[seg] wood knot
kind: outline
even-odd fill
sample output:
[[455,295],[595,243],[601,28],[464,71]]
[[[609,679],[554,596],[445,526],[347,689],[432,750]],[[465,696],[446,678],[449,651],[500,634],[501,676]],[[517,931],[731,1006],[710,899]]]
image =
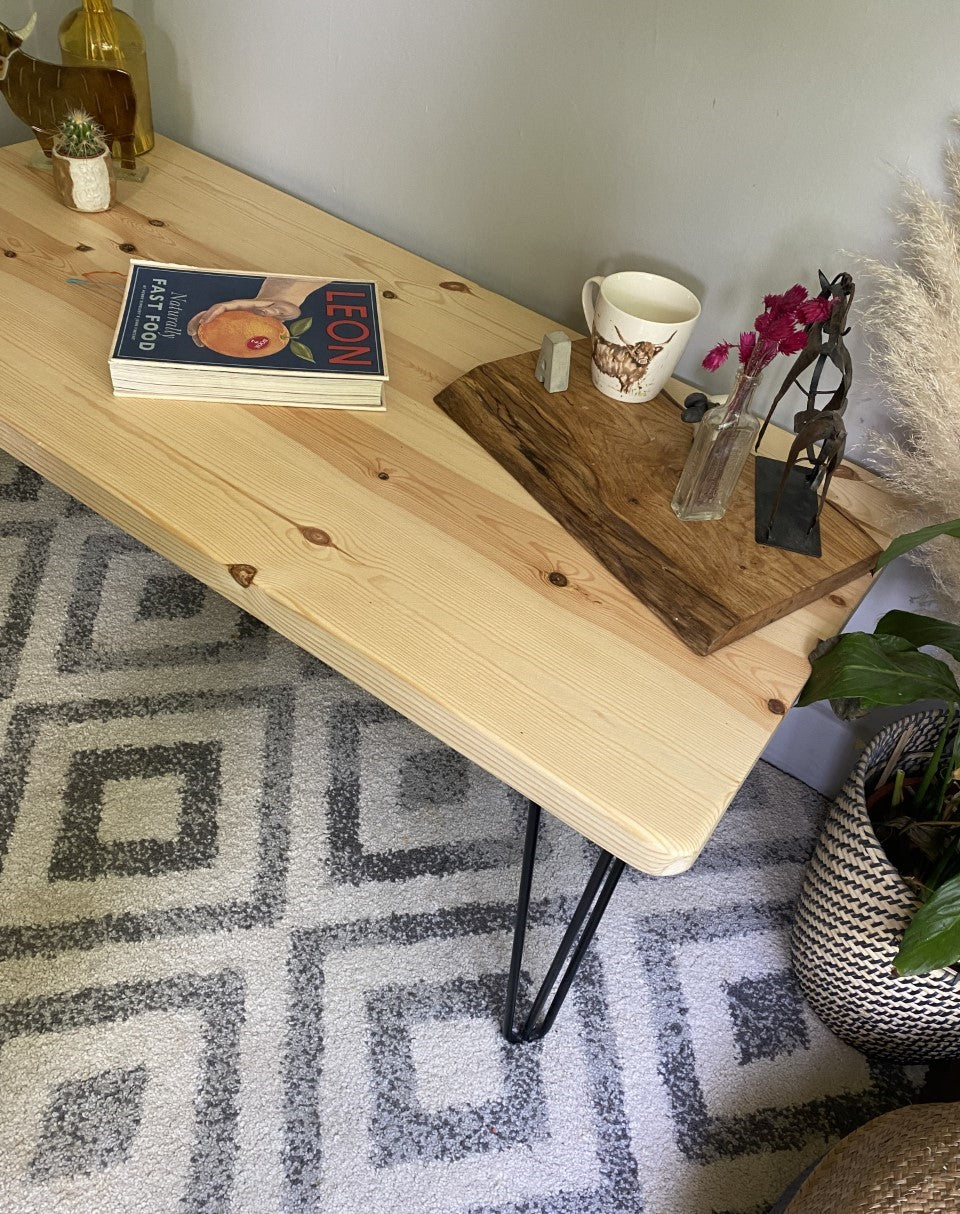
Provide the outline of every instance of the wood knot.
[[326,531],[316,527],[310,526],[299,527],[302,535],[309,543],[319,546],[330,546],[332,542],[330,535]]
[[443,289],[455,292],[470,293],[470,287],[465,283],[456,280],[440,282],[439,286]]
[[160,227],[165,227],[165,222],[160,219],[152,218],[147,221],[151,226]]
[[76,246],[76,251],[85,252],[92,251],[92,246],[85,244],[81,243]]
[[552,584],[559,587],[564,587],[568,585],[568,578],[559,571],[553,571],[548,574],[548,581]]
[[399,298],[394,291],[388,290],[384,290],[382,293],[383,297],[387,299],[394,299]]
[[846,465],[839,465],[834,472],[834,476],[841,479],[858,480],[860,479],[858,475],[854,469]]
[[251,586],[257,573],[257,569],[251,565],[243,564],[233,564],[228,566],[228,571],[233,579],[244,588]]
[[829,600],[836,605],[843,607],[847,606],[846,600],[838,594],[829,594]]
[[119,245],[119,250],[128,253],[136,253],[137,249],[135,245],[129,242],[126,242]]
[[381,471],[377,473],[378,479],[384,481],[389,480],[389,473],[385,471]]
[[630,505],[636,506],[640,506],[640,501],[635,497],[629,497],[627,500]]
[[8,258],[16,258],[17,254],[14,250],[8,249],[4,249],[4,256]]
[[782,700],[776,698],[772,698],[767,700],[767,707],[770,712],[775,715],[782,716],[786,714],[786,707]]

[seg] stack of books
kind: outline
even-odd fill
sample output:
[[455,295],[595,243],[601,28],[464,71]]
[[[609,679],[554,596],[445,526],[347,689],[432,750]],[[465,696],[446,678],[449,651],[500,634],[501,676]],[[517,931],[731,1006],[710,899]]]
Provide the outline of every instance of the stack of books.
[[330,408],[383,410],[383,387],[388,378],[375,283],[365,281],[204,269],[135,260],[131,264],[109,364],[114,394],[156,398]]

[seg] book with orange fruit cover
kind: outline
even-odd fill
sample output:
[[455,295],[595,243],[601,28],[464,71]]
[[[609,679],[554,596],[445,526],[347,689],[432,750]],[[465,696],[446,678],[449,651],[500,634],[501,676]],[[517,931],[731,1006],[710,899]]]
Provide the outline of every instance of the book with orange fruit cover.
[[135,260],[130,267],[109,365],[115,394],[158,398],[336,408],[384,409],[383,386],[388,379],[376,284],[370,281],[207,269]]

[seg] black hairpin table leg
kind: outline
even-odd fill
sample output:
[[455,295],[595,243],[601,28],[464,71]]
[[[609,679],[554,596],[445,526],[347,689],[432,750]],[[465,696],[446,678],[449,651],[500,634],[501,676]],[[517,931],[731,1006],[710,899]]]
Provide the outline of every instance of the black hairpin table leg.
[[[601,852],[558,949],[522,1027],[516,1028],[516,1006],[529,910],[531,888],[541,811],[539,806],[531,802],[529,807],[511,959],[502,1027],[503,1036],[512,1043],[535,1041],[544,1036],[553,1024],[626,864],[608,852]],[[545,1014],[538,1020],[559,977],[556,993]],[[561,971],[572,949],[572,953],[561,978]]]

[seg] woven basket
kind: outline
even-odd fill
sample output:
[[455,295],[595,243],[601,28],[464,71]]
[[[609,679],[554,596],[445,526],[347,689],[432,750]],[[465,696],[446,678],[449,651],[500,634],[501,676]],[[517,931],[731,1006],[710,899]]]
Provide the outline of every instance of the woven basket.
[[876,1118],[841,1141],[816,1166],[783,1210],[783,1214],[956,1214],[960,1209],[960,1104],[911,1105]]
[[892,967],[905,929],[917,907],[916,899],[886,856],[875,835],[865,806],[864,785],[886,762],[905,728],[914,723],[916,730],[900,762],[909,771],[923,768],[923,752],[931,751],[943,726],[944,712],[917,713],[884,729],[870,742],[829,813],[807,870],[797,909],[793,938],[793,962],[801,988],[814,1011],[837,1036],[865,1053],[906,1063],[960,1058],[960,974],[952,968],[936,970],[927,975],[902,977]]

